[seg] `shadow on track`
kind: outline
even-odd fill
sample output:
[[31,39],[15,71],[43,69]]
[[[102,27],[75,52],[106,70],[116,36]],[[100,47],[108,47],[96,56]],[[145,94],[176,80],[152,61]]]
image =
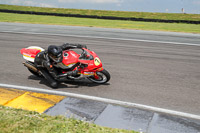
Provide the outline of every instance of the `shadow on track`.
[[[108,83],[102,84],[98,84],[94,83],[87,79],[82,79],[80,80],[71,80],[59,81],[59,84],[57,89],[66,88],[78,88],[83,86],[88,87],[93,87],[103,85],[111,85]],[[51,88],[51,86],[49,84],[44,78],[38,77],[34,75],[30,75],[28,78],[28,79],[35,80],[40,80],[39,84],[43,84]]]

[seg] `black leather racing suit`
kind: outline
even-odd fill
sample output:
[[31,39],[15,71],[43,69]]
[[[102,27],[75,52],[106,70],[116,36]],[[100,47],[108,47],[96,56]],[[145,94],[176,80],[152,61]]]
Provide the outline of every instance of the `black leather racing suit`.
[[[38,69],[39,69],[42,74],[47,80],[50,84],[51,87],[56,88],[58,85],[57,80],[62,77],[64,76],[68,76],[75,75],[79,72],[77,70],[73,71],[70,71],[64,74],[62,74],[58,73],[58,72],[55,68],[56,66],[54,65],[54,61],[51,60],[48,55],[48,52],[46,50],[41,52],[36,55],[34,63]],[[84,48],[82,47],[86,48],[86,46],[84,45],[78,44],[74,44],[66,43],[61,46],[59,46],[62,50],[66,50],[76,48]]]

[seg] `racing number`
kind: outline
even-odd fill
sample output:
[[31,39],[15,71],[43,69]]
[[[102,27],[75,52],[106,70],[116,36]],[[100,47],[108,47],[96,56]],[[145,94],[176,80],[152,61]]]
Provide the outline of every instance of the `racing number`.
[[99,58],[97,56],[94,61],[94,62],[96,66],[100,65],[101,62]]

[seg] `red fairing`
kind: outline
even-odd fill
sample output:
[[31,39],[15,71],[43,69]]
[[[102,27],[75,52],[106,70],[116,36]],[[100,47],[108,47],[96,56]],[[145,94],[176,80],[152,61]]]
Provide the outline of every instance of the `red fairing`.
[[87,66],[89,67],[85,68],[85,71],[93,71],[91,70],[95,71],[99,68],[103,67],[102,66],[102,62],[101,61],[95,52],[91,51],[87,49],[82,48],[85,50],[90,54],[93,56],[93,60],[83,60],[81,59],[77,60],[81,63],[89,65]]
[[[88,63],[88,70],[90,71],[95,69],[96,68],[101,68],[102,67],[102,63],[98,57],[97,57],[99,60],[100,61],[98,65],[95,65],[94,60],[90,60]],[[94,58],[96,58],[95,56]]]
[[40,52],[42,51],[37,49],[32,49],[24,48],[20,50],[20,53],[25,56],[29,56],[30,57],[35,58],[36,55]]
[[71,50],[67,50],[63,52],[63,59],[62,63],[66,65],[67,66],[72,64],[76,64],[78,61],[78,59],[80,55],[75,52]]

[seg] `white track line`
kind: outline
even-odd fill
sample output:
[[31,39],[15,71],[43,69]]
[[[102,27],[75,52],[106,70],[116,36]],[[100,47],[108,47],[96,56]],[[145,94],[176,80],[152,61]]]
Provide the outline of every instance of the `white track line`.
[[185,45],[194,46],[200,46],[200,44],[187,43],[175,42],[160,41],[150,40],[135,39],[121,38],[116,38],[104,37],[92,36],[88,36],[72,35],[57,34],[45,33],[39,33],[27,32],[23,32],[7,31],[0,31],[0,32],[5,33],[17,33],[26,34],[41,35],[50,35],[61,36],[72,37],[87,38],[102,39],[118,40],[125,41],[132,41],[143,42],[154,43],[169,44]]
[[145,105],[134,103],[127,102],[115,100],[104,98],[92,96],[85,95],[72,93],[64,92],[60,91],[50,90],[45,89],[37,88],[22,86],[13,85],[5,84],[1,84],[0,82],[0,86],[2,87],[9,88],[22,89],[20,90],[32,91],[36,92],[52,94],[66,96],[77,98],[85,99],[88,100],[92,100],[107,103],[109,104],[113,104],[128,107],[134,107],[140,109],[152,111],[160,113],[164,113],[166,114],[178,116],[193,119],[200,120],[200,116],[198,115],[191,114],[182,112],[175,111],[161,108]]

